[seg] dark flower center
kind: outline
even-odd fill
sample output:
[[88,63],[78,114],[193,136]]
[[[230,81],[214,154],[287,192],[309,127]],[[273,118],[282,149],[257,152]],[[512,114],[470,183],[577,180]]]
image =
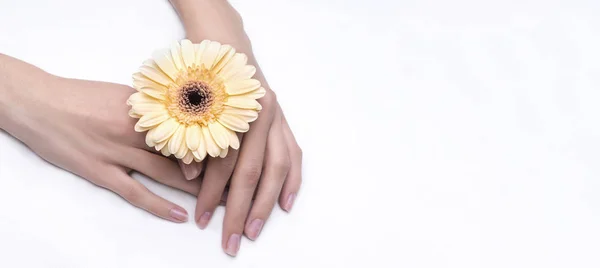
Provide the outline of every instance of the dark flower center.
[[197,81],[195,81],[187,84],[182,87],[179,101],[182,109],[195,114],[205,112],[210,106],[214,99],[214,96],[209,87],[205,83]]

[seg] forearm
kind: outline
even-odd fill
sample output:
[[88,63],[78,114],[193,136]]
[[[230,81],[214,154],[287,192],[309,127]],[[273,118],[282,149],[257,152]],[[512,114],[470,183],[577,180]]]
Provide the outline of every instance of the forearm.
[[244,29],[242,19],[237,11],[225,0],[169,0],[178,14],[186,32],[186,37],[196,44],[206,39],[233,46],[237,51],[247,55],[249,64],[254,65],[257,69],[255,76],[268,91],[270,88],[252,51],[251,43]]
[[38,94],[35,94],[35,90],[40,88],[47,82],[47,78],[52,76],[42,70],[34,66],[9,56],[0,53],[0,129],[9,130],[10,126],[19,123],[22,119],[28,106],[32,103],[43,101],[38,99]]
[[196,43],[205,39],[209,39],[215,41],[232,45],[239,51],[247,54],[251,54],[249,40],[244,30],[242,20],[238,12],[225,0],[170,0],[180,19],[184,27],[187,38]]

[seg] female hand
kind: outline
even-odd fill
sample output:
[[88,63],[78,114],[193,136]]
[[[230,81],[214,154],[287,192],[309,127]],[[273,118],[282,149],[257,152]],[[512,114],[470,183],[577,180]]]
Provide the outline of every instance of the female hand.
[[270,88],[253,55],[250,43],[243,29],[239,15],[226,1],[204,1],[172,0],[173,5],[177,11],[185,27],[188,39],[198,43],[205,39],[216,41],[233,46],[239,52],[245,53],[248,57],[249,63],[257,68],[255,77],[267,91],[266,96],[258,100],[263,108],[257,120],[251,124],[249,132],[243,134],[240,150],[230,151],[226,158],[212,158],[201,163],[183,167],[189,179],[200,174],[201,164],[205,165],[204,175],[196,207],[195,218],[200,228],[205,228],[220,200],[222,194],[229,183],[229,190],[223,227],[222,246],[227,254],[235,256],[239,249],[242,232],[250,239],[256,239],[277,201],[284,210],[290,211],[301,183],[301,169],[302,153],[277,101],[275,94]]
[[0,54],[0,75],[8,79],[0,83],[0,127],[23,142],[40,156],[49,162],[84,178],[97,185],[113,191],[135,206],[146,210],[162,218],[175,222],[186,222],[188,217],[187,213],[183,208],[154,194],[139,182],[129,176],[128,171],[136,170],[162,183],[195,195],[199,192],[199,181],[186,181],[176,162],[164,157],[147,151],[143,133],[134,132],[135,119],[130,118],[127,113],[129,108],[126,104],[127,99],[135,90],[127,86],[109,83],[59,78],[46,73],[30,65],[4,55]]

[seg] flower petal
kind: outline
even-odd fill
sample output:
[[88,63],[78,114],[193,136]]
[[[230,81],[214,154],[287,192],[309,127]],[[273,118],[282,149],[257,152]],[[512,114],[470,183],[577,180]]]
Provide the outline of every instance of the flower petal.
[[[164,146],[164,144],[162,148],[160,151],[165,157],[169,157],[171,155],[168,149],[168,146]],[[164,143],[166,144],[166,140]]]
[[203,161],[207,154],[206,150],[197,150],[192,152],[194,157],[195,158],[197,162],[199,162]]
[[197,66],[201,66],[202,56],[203,54],[204,56],[204,52],[210,43],[210,41],[208,40],[204,40],[199,44],[194,44],[196,58],[195,56],[195,63]]
[[262,98],[266,94],[266,90],[262,87],[260,87],[260,88],[256,90],[243,95],[244,97],[254,99],[258,99]]
[[188,148],[193,151],[197,150],[200,145],[202,141],[202,135],[201,130],[199,125],[195,124],[192,125],[187,127],[186,137],[186,141],[187,147]]
[[136,118],[140,118],[142,115],[134,113],[131,109],[128,111],[128,115],[131,117]]
[[155,149],[158,151],[166,150],[168,153],[168,146],[167,148],[168,140],[165,140],[165,141],[158,143],[155,145]]
[[155,129],[151,129],[146,133],[145,140],[146,143],[148,145],[146,146],[153,147],[157,145],[153,140],[152,138],[154,134]]
[[260,88],[261,88],[261,84],[258,80],[254,79],[245,79],[247,80],[227,81],[225,83],[226,92],[230,95],[239,95],[254,91]]
[[[199,159],[199,161],[201,161],[206,157],[207,153],[206,147],[206,143],[204,140],[203,133],[201,129],[201,127],[197,126],[199,127],[197,135],[199,141],[199,145],[197,149],[194,151],[193,152],[195,158]],[[188,146],[189,148],[189,143]]]
[[248,59],[246,55],[242,53],[236,53],[231,59],[218,73],[222,78],[225,81],[229,80],[229,79],[240,71],[246,64]]
[[136,114],[143,115],[154,112],[162,112],[160,111],[168,112],[163,104],[155,103],[140,103],[138,104],[134,104],[131,109],[132,112]]
[[210,70],[215,62],[217,57],[219,54],[220,47],[221,45],[219,42],[211,41],[204,50],[200,58],[200,66],[204,66],[205,68]]
[[245,109],[258,109],[261,107],[260,105],[255,99],[246,97],[245,95],[241,95],[239,96],[230,96],[225,103],[225,105],[232,107],[240,108]]
[[159,124],[160,124],[166,120],[170,118],[169,117],[168,113],[161,111],[159,112],[155,112],[146,114],[142,116],[136,124],[143,128],[148,128],[153,127]]
[[228,148],[224,148],[226,149],[222,149],[219,155],[220,158],[225,158],[227,156],[228,152]]
[[162,142],[169,139],[177,130],[179,126],[179,123],[173,118],[169,118],[169,119],[165,121],[156,127],[153,137],[153,140],[158,143]]
[[177,126],[176,130],[168,141],[169,152],[172,154],[176,154],[180,149],[180,145],[184,142],[185,137],[186,127],[182,125],[178,125],[180,126]]
[[193,45],[190,40],[186,39],[185,39],[181,41],[181,53],[183,61],[187,67],[192,67],[195,63],[195,50]]
[[231,147],[232,148],[236,150],[239,149],[240,145],[240,143],[239,139],[237,135],[234,131],[227,129],[227,131],[229,139],[229,143]]
[[167,92],[167,88],[160,84],[155,82],[141,73],[138,72],[133,75],[133,87],[137,90],[145,93],[153,97],[161,100],[165,100],[165,93]]
[[227,114],[222,114],[218,119],[219,122],[224,126],[231,130],[238,132],[247,132],[249,129],[249,125],[246,121],[239,117]]
[[137,104],[142,103],[149,103],[156,104],[161,102],[157,99],[142,92],[136,92],[131,95],[128,99],[126,103],[129,105]]
[[141,73],[155,82],[165,86],[168,86],[172,81],[158,66],[153,60],[148,60],[140,67],[140,71]]
[[233,116],[239,117],[243,119],[247,122],[254,122],[258,117],[258,112],[255,110],[246,109],[242,109],[230,107],[226,107],[223,111],[224,114],[235,115]]
[[155,52],[152,57],[160,69],[166,74],[174,81],[175,81],[179,72],[173,61],[173,59],[169,49],[164,49],[166,50],[160,50]]
[[186,164],[190,164],[194,159],[194,157],[191,151],[187,150],[187,152],[183,158],[182,157],[182,161]]
[[219,55],[218,55],[214,64],[212,68],[213,73],[218,73],[231,59],[235,54],[235,49],[229,45],[222,45],[220,48]]
[[239,80],[243,80],[248,79],[253,77],[256,72],[256,67],[255,67],[251,65],[245,65],[232,75],[228,78],[231,81]]
[[184,63],[182,59],[182,55],[181,46],[179,42],[173,42],[173,43],[170,48],[171,56],[173,60],[173,62],[175,66],[178,70],[184,69]]
[[208,127],[202,127],[202,131],[204,139],[206,146],[206,150],[209,155],[213,157],[215,157],[219,155],[221,150],[217,144],[215,142],[209,131]]
[[208,127],[212,136],[216,143],[221,149],[225,149],[229,147],[229,137],[227,132],[228,130],[221,124],[217,122],[213,122],[208,124]]

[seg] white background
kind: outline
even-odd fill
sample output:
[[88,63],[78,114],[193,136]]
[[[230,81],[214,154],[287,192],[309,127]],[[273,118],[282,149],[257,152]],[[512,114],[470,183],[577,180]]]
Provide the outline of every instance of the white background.
[[[242,13],[259,60],[305,152],[304,185],[290,216],[277,208],[256,243],[245,240],[236,259],[227,256],[220,250],[222,207],[205,232],[198,229],[193,222],[178,225],[161,220],[131,206],[117,196],[43,162],[28,149],[4,133],[0,133],[0,267],[315,267],[503,267],[600,267],[600,18],[600,2],[595,0],[529,1],[428,0],[377,1],[321,0],[239,0],[232,3]],[[57,75],[130,84],[131,73],[155,50],[185,36],[177,18],[167,1],[14,1],[2,0],[0,7],[0,52],[23,59]],[[154,191],[194,212],[195,198],[138,177]]]

